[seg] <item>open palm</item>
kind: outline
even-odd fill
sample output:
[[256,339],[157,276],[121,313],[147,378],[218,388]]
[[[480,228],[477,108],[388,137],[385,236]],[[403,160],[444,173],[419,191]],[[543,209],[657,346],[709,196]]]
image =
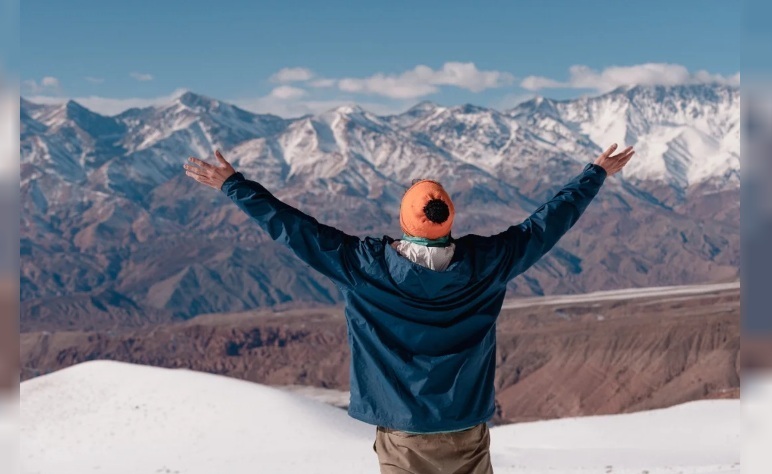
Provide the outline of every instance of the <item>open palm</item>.
[[195,157],[189,157],[190,162],[183,165],[187,175],[199,182],[220,191],[225,180],[236,172],[234,168],[223,157],[219,150],[215,150],[215,156],[217,161],[217,165],[213,165],[206,162]]
[[616,143],[609,147],[606,151],[597,158],[594,163],[604,168],[609,176],[610,176],[622,170],[622,169],[629,161],[635,153],[632,146],[629,146],[616,155],[611,155],[617,147]]

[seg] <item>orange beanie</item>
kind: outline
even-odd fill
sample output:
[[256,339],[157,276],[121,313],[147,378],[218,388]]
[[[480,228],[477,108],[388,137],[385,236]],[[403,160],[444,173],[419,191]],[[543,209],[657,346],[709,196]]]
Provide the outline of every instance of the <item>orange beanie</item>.
[[[428,239],[437,239],[446,236],[450,233],[455,213],[453,204],[448,194],[438,182],[431,180],[421,180],[410,187],[403,196],[400,211],[400,223],[403,232],[409,236],[420,237]],[[442,201],[442,203],[432,202],[433,201]]]

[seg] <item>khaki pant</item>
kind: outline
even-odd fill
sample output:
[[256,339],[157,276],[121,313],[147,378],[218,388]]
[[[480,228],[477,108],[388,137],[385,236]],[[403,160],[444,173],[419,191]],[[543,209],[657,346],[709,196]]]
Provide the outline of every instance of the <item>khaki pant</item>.
[[376,439],[372,448],[377,454],[382,474],[493,474],[490,456],[490,432],[485,422],[472,428],[458,432],[434,434],[412,434],[379,426],[376,430]]

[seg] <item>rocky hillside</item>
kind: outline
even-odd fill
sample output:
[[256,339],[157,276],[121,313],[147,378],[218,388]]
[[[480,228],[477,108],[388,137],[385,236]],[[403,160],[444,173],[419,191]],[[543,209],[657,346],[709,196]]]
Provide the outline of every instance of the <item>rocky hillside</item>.
[[[498,423],[570,416],[629,412],[669,406],[687,401],[709,398],[737,398],[739,394],[739,284],[730,284],[699,288],[681,288],[637,294],[584,295],[578,299],[534,298],[506,305],[497,324],[497,419]],[[88,360],[107,359],[158,366],[189,368],[272,385],[298,385],[348,391],[349,377],[349,354],[344,316],[338,307],[316,310],[291,310],[283,313],[257,312],[203,315],[189,321],[141,329],[101,332],[74,331],[25,333],[21,335],[22,378],[26,379]]]

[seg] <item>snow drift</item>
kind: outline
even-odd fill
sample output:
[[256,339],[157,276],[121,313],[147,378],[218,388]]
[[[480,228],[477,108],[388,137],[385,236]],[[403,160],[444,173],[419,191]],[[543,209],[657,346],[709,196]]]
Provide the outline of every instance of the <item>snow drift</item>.
[[[225,377],[179,369],[166,369],[106,361],[91,361],[24,382],[21,386],[21,462],[23,473],[68,473],[99,472],[115,474],[160,473],[379,473],[376,455],[372,448],[376,428],[350,418],[343,410],[287,391]],[[492,458],[496,473],[587,472],[630,473],[720,473],[739,472],[740,444],[740,400],[718,400],[689,403],[666,409],[630,414],[565,419],[492,427]]]

